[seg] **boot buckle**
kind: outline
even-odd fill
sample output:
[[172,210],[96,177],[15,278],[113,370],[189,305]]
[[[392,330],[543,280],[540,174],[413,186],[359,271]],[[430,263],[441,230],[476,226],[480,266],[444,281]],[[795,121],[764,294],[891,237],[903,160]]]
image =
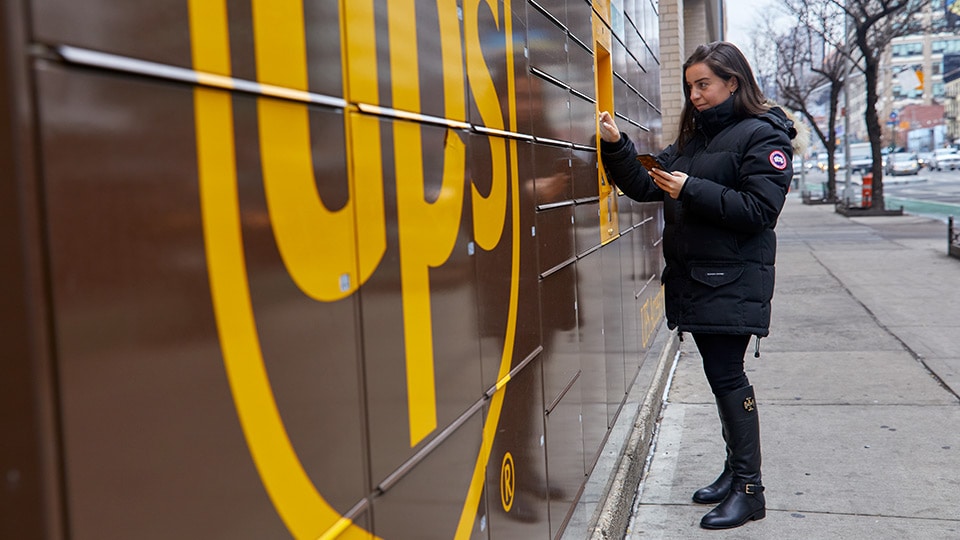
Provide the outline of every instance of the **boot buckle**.
[[764,486],[757,484],[744,484],[744,492],[749,495],[753,495],[764,492]]

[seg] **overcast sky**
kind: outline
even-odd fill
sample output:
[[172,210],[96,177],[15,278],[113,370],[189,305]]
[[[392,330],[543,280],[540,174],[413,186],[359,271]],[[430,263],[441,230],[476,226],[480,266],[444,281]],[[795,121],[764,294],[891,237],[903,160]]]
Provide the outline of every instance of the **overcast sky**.
[[797,24],[795,18],[785,15],[777,0],[724,0],[726,5],[727,25],[726,41],[734,43],[744,54],[752,66],[757,66],[753,54],[753,38],[760,28],[764,27],[773,15],[778,31],[783,31]]

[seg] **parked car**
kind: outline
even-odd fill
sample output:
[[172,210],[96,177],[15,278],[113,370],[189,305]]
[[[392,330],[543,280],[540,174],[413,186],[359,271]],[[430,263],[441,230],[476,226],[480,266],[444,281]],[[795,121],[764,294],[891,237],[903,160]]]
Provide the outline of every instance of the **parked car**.
[[850,151],[850,167],[852,172],[857,173],[863,173],[871,171],[873,162],[872,153],[872,149],[870,143],[854,143],[849,145]]
[[792,161],[793,165],[793,170],[795,174],[800,174],[802,168],[808,171],[815,167],[815,163],[810,160],[804,160],[799,156],[795,156]]
[[930,167],[939,171],[946,169],[952,170],[956,169],[960,169],[960,154],[952,148],[941,148],[934,150]]
[[895,175],[907,175],[918,174],[919,170],[919,165],[916,154],[907,152],[899,152],[888,155],[885,169],[888,174]]
[[[844,154],[839,152],[835,152],[834,157],[834,170],[844,169],[846,160]],[[826,172],[828,165],[828,157],[826,153],[818,155],[817,168],[823,172]]]

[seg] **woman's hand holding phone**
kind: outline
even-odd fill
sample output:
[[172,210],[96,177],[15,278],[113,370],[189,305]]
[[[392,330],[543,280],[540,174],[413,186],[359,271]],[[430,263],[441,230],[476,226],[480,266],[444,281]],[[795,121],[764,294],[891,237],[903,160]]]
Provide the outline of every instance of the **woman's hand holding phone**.
[[668,172],[663,165],[654,155],[645,153],[637,155],[636,159],[648,172],[651,178],[660,189],[667,193],[674,199],[678,198],[687,176],[684,172]]
[[648,172],[652,172],[655,169],[659,169],[663,171],[664,167],[654,155],[646,153],[637,155],[636,159]]
[[661,169],[657,169],[650,172],[650,176],[656,185],[674,199],[678,199],[685,183],[688,177],[687,173],[679,172],[668,172]]

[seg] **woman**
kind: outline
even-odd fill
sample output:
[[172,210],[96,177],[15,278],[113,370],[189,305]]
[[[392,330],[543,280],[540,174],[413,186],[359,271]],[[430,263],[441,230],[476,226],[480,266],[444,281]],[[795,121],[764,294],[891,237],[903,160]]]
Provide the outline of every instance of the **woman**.
[[610,112],[600,114],[601,155],[610,180],[635,201],[664,201],[663,251],[666,265],[661,278],[665,288],[667,325],[692,335],[702,357],[705,374],[716,400],[727,450],[723,471],[716,481],[693,494],[694,502],[719,504],[701,519],[702,528],[727,529],[766,517],[760,469],[761,462],[759,424],[753,389],[744,372],[744,357],[751,335],[757,335],[757,356],[760,338],[768,335],[770,304],[774,289],[775,229],[792,177],[792,138],[797,134],[783,110],[767,104],[742,53],[731,43],[716,42],[698,47],[683,66],[685,100],[678,139],[656,157],[662,167],[647,172],[636,159],[637,152],[629,138],[619,130]]

